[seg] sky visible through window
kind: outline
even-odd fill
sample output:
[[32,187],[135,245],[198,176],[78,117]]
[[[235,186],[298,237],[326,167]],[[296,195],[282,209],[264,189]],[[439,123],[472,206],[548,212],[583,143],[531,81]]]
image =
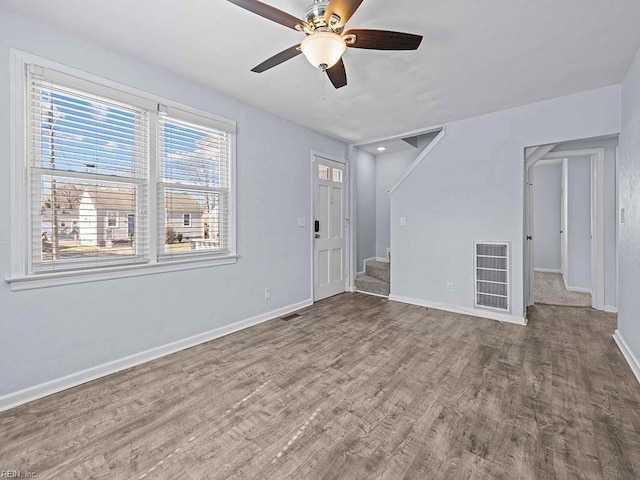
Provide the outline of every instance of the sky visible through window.
[[[146,161],[148,154],[147,115],[145,111],[63,88],[42,88],[39,93],[40,109],[35,119],[39,124],[40,150],[34,166],[58,174],[41,176],[40,190],[33,200],[40,203],[40,233],[42,240],[42,261],[53,261],[63,258],[81,258],[92,256],[135,255],[137,204],[141,199],[137,198],[138,188],[122,179],[148,180]],[[161,180],[174,186],[190,185],[196,190],[177,190],[172,187],[163,187],[168,250],[174,251],[192,248],[189,239],[213,240],[218,238],[220,225],[219,208],[220,194],[206,190],[198,191],[198,187],[228,189],[228,134],[194,125],[161,115],[159,119],[158,172]],[[89,196],[96,208],[108,208],[114,212],[106,219],[88,219],[82,199]],[[70,177],[64,172],[85,173],[100,176],[83,179]],[[190,214],[190,222],[184,222],[185,214]],[[172,223],[174,216],[180,219],[179,223]],[[52,209],[52,196],[57,208]]]
[[42,132],[42,167],[69,171],[94,173],[132,177],[136,172],[136,146],[135,141],[137,125],[141,120],[135,111],[84,98],[52,90],[42,90],[41,126]]
[[[130,109],[61,91],[43,90],[41,96],[41,167],[47,169],[129,177],[140,176],[140,167],[136,161],[136,154],[145,156],[146,146],[136,144],[136,128],[146,128],[140,113]],[[169,120],[162,121],[162,159],[163,177],[168,180],[187,184],[226,188],[220,166],[221,157],[224,153],[220,147],[226,144],[222,133],[195,128],[186,123]]]

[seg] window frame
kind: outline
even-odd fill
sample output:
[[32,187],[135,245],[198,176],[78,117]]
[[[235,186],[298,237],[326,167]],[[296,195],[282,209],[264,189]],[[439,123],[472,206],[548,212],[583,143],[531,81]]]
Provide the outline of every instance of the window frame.
[[[193,185],[174,180],[166,180],[161,174],[161,156],[157,155],[155,178],[157,179],[155,191],[158,196],[163,195],[170,190],[176,190],[195,193],[209,193],[217,196],[221,210],[225,212],[221,217],[227,222],[229,231],[227,239],[228,247],[224,245],[218,249],[194,251],[175,254],[164,251],[163,242],[156,243],[158,262],[186,261],[190,258],[195,259],[204,257],[227,256],[237,256],[236,249],[236,219],[237,215],[236,208],[236,134],[220,123],[220,118],[203,117],[196,111],[173,107],[169,105],[159,104],[159,115],[178,122],[182,122],[209,129],[226,131],[229,135],[229,145],[231,160],[229,167],[229,185],[227,189],[216,186]],[[165,230],[161,230],[156,238],[160,240]],[[157,206],[165,203],[156,201]],[[165,222],[168,217],[168,211],[165,215]],[[160,132],[159,127],[155,131]]]
[[190,227],[192,226],[191,221],[191,214],[189,213],[184,213],[183,216],[183,227]]
[[[107,220],[106,224],[106,228],[119,228],[119,221],[118,212],[110,212],[112,211],[108,212],[106,220]],[[110,225],[112,220],[114,221],[114,225]]]
[[[237,223],[236,122],[207,112],[70,67],[11,48],[10,119],[11,179],[11,274],[5,280],[10,284],[13,291],[168,272],[236,263],[238,258],[237,251],[236,228]],[[27,86],[29,68],[42,69],[56,74],[55,84],[60,79],[62,85],[145,109],[148,113],[147,156],[146,160],[147,176],[146,201],[148,238],[149,246],[144,259],[116,264],[92,267],[81,266],[77,269],[34,273],[32,263],[32,214],[29,149],[27,148],[28,116]],[[205,252],[185,258],[160,259],[158,253],[158,230],[156,226],[162,212],[157,212],[158,170],[159,161],[157,148],[158,118],[167,109],[194,123],[227,131],[230,138],[229,193],[227,218],[229,230],[229,249],[225,252]],[[136,214],[136,224],[140,218]]]

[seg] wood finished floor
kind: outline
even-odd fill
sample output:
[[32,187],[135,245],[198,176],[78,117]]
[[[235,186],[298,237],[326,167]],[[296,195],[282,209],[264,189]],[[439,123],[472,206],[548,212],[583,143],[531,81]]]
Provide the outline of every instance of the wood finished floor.
[[0,469],[32,470],[39,478],[194,479],[590,479],[640,479],[640,387],[611,338],[616,317],[584,308],[538,306],[531,309],[529,326],[523,327],[406,305],[360,294],[343,294],[303,310],[301,317],[288,321],[276,320],[84,385],[0,414]]

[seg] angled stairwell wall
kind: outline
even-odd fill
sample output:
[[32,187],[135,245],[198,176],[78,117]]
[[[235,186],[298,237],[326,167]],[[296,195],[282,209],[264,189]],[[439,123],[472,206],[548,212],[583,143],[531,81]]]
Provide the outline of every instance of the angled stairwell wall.
[[387,251],[390,247],[390,201],[389,190],[394,187],[410,168],[413,163],[424,154],[425,150],[431,146],[440,130],[410,137],[403,140],[410,149],[393,153],[376,155],[376,259],[387,259]]
[[[357,246],[356,265],[358,276],[355,283],[358,291],[388,296],[389,292],[389,279],[386,280],[386,285],[379,285],[380,280],[366,272],[372,267],[370,265],[365,273],[365,261],[388,261],[388,251],[390,247],[390,202],[389,191],[434,142],[441,129],[434,129],[401,138],[396,138],[377,142],[364,148],[356,148],[356,174]],[[391,153],[372,154],[380,144],[389,145]]]

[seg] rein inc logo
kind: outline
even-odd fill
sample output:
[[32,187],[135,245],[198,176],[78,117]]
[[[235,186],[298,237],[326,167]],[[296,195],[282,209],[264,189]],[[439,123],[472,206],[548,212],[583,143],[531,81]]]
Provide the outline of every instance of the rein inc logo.
[[22,479],[37,478],[37,473],[31,471],[21,470],[0,470],[0,479]]

